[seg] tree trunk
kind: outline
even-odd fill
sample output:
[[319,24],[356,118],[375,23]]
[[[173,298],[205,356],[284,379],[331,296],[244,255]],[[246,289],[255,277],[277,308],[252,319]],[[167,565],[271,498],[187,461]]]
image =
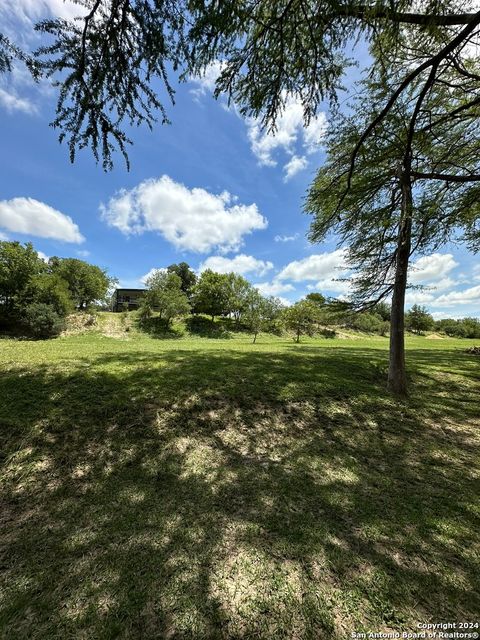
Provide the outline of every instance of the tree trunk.
[[413,205],[412,198],[412,187],[409,168],[403,170],[400,180],[402,194],[401,213],[401,220],[399,228],[395,269],[395,277],[392,301],[390,331],[390,343],[388,387],[394,393],[402,395],[407,394],[407,385],[405,359],[404,326],[404,309],[408,267],[411,248],[412,210]]
[[255,332],[254,335],[253,344],[257,343],[256,342],[257,336],[257,332]]
[[300,329],[297,329],[297,331],[296,342],[299,343],[300,335]]

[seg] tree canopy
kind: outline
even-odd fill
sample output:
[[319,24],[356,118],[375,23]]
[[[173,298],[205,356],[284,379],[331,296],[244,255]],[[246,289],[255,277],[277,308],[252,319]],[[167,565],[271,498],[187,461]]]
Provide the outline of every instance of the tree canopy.
[[3,35],[0,39],[0,71],[8,72],[15,58],[22,58],[32,70],[58,82],[59,92],[57,111],[53,124],[68,143],[72,161],[78,149],[89,147],[107,170],[112,167],[112,153],[116,147],[125,155],[129,141],[126,126],[144,123],[151,128],[159,115],[162,122],[168,122],[166,102],[174,102],[173,78],[201,75],[212,62],[222,66],[215,93],[223,93],[233,100],[243,115],[260,117],[264,125],[272,127],[289,97],[294,95],[301,101],[307,123],[324,99],[336,105],[345,69],[352,63],[350,53],[352,42],[362,37],[381,54],[373,58],[373,65],[379,68],[395,56],[398,44],[421,35],[423,44],[384,105],[387,111],[415,79],[435,78],[440,67],[446,62],[457,69],[459,76],[467,78],[459,50],[476,39],[480,20],[480,12],[476,12],[472,3],[453,0],[380,0],[372,4],[359,0],[323,0],[313,3],[308,0],[192,0],[86,0],[78,4],[84,17],[75,21],[53,19],[41,21],[35,28],[50,41],[29,56]]

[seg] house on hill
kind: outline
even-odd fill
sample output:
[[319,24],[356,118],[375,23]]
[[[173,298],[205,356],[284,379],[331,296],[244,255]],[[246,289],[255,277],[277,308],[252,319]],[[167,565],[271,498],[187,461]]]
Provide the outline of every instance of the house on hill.
[[135,310],[139,307],[141,300],[145,294],[146,289],[117,288],[112,297],[112,301],[111,306],[113,311],[117,312],[127,310]]

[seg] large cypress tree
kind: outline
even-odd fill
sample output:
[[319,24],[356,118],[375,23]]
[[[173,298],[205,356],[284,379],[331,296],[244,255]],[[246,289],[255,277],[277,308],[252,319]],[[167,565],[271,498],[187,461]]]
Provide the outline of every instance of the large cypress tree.
[[[466,241],[473,250],[477,249],[480,236],[480,210],[477,201],[480,190],[480,133],[476,74],[472,68],[471,87],[467,80],[459,82],[454,68],[447,64],[437,74],[434,81],[416,79],[387,112],[373,110],[383,103],[398,79],[398,70],[391,64],[390,74],[378,73],[363,83],[348,115],[338,115],[331,125],[327,143],[327,160],[319,172],[308,194],[306,210],[315,216],[311,227],[311,240],[319,242],[330,232],[338,233],[340,244],[348,248],[348,261],[353,271],[353,306],[367,308],[387,298],[392,297],[390,337],[390,360],[388,382],[390,389],[401,394],[407,391],[404,342],[404,310],[409,264],[412,256],[436,250],[447,241]],[[398,67],[402,68],[406,60],[398,59]],[[371,121],[376,123],[367,136]]]

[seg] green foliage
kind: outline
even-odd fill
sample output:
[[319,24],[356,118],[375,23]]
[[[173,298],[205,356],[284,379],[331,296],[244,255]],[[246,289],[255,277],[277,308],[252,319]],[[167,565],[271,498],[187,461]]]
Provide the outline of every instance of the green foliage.
[[16,326],[17,332],[23,323],[34,337],[49,337],[56,334],[63,328],[59,318],[63,318],[77,308],[84,309],[95,301],[106,299],[108,289],[114,281],[100,268],[77,259],[50,258],[48,265],[40,258],[30,243],[23,245],[17,242],[0,242],[0,311],[3,326],[9,329]]
[[391,306],[384,302],[379,302],[374,306],[372,310],[375,314],[379,315],[384,322],[389,322],[391,314]]
[[23,245],[18,242],[0,241],[0,305],[4,306],[5,310],[12,311],[19,299],[24,293],[31,279],[38,275],[46,270],[46,265],[39,257],[32,244],[30,242]]
[[58,335],[65,327],[65,321],[54,309],[52,305],[41,302],[34,302],[23,309],[23,317],[25,325],[30,334],[37,338],[50,338]]
[[414,304],[410,310],[405,315],[405,325],[407,329],[416,333],[420,333],[431,330],[433,329],[435,324],[433,318],[425,307],[420,305]]
[[242,317],[242,323],[254,334],[253,342],[255,343],[259,332],[264,331],[274,332],[276,328],[275,323],[279,320],[282,310],[282,304],[276,297],[263,297],[258,290],[252,287],[248,292],[245,300],[245,304]]
[[296,342],[300,342],[300,336],[304,334],[309,335],[313,335],[315,329],[319,321],[320,317],[318,305],[310,300],[304,300],[297,301],[292,307],[287,307],[284,312],[285,323],[287,328],[295,332],[296,338]]
[[316,304],[319,308],[323,308],[326,304],[326,299],[321,293],[317,292],[312,292],[306,295],[306,299]]
[[74,305],[67,282],[57,274],[53,273],[42,273],[32,277],[27,286],[25,291],[22,296],[21,307],[25,306],[34,302],[43,303],[51,306],[60,317],[64,317],[74,310]]
[[440,331],[451,337],[464,338],[480,339],[480,320],[477,318],[465,318],[463,319],[444,319],[440,320],[435,323],[435,328]]
[[232,314],[238,324],[243,317],[245,311],[248,305],[248,300],[251,294],[252,289],[252,285],[242,276],[232,272],[232,273],[227,274],[228,284],[228,300],[226,312]]
[[211,316],[212,320],[215,316],[227,314],[230,310],[230,300],[231,296],[230,279],[228,275],[217,273],[207,268],[200,276],[193,290],[193,308],[196,313],[204,313]]
[[180,277],[182,282],[181,287],[182,291],[190,298],[192,290],[195,284],[197,279],[196,275],[190,267],[187,262],[179,262],[181,263],[171,265],[167,267],[167,271],[174,273]]
[[97,301],[101,302],[106,301],[109,290],[115,280],[109,276],[105,270],[81,260],[74,258],[62,258],[52,257],[49,261],[49,268],[52,273],[57,275],[67,282],[71,297],[77,309],[85,309]]
[[369,333],[378,333],[383,336],[388,330],[388,323],[383,320],[380,314],[363,312],[364,313],[355,313],[348,317],[346,322],[346,326],[352,329]]
[[[200,0],[118,0],[111,2],[84,0],[88,14],[84,20],[70,21],[59,19],[44,20],[36,26],[37,31],[47,35],[50,42],[35,53],[41,73],[57,82],[60,88],[54,127],[60,130],[60,140],[67,140],[72,162],[78,149],[90,147],[105,169],[113,168],[112,154],[117,147],[127,160],[126,147],[130,142],[125,131],[129,125],[145,124],[151,128],[160,114],[162,123],[168,123],[166,108],[159,96],[162,92],[173,103],[174,91],[170,73],[179,73],[182,79],[203,74],[210,63],[222,60],[222,72],[216,84],[216,94],[225,93],[233,99],[243,116],[259,116],[265,126],[272,127],[291,95],[301,102],[306,123],[312,118],[324,99],[335,107],[344,71],[352,62],[344,53],[351,50],[351,42],[362,36],[384,55],[374,57],[374,65],[381,70],[388,64],[401,44],[420,35],[424,44],[408,68],[414,68],[424,61],[424,49],[431,55],[459,33],[451,25],[479,24],[475,13],[454,15],[458,8],[456,0],[432,0],[412,9],[412,3],[402,0],[380,1],[368,6],[362,1],[321,0],[312,4],[303,0],[224,0],[220,3]],[[0,72],[11,69],[12,60],[21,53],[2,35],[0,41]]]
[[182,279],[175,272],[164,270],[157,270],[150,276],[146,282],[148,288],[141,306],[142,307],[141,316],[145,317],[147,314],[147,308],[151,311],[158,311],[158,317],[168,325],[174,317],[184,315],[190,312],[190,304],[186,294],[182,289]]

